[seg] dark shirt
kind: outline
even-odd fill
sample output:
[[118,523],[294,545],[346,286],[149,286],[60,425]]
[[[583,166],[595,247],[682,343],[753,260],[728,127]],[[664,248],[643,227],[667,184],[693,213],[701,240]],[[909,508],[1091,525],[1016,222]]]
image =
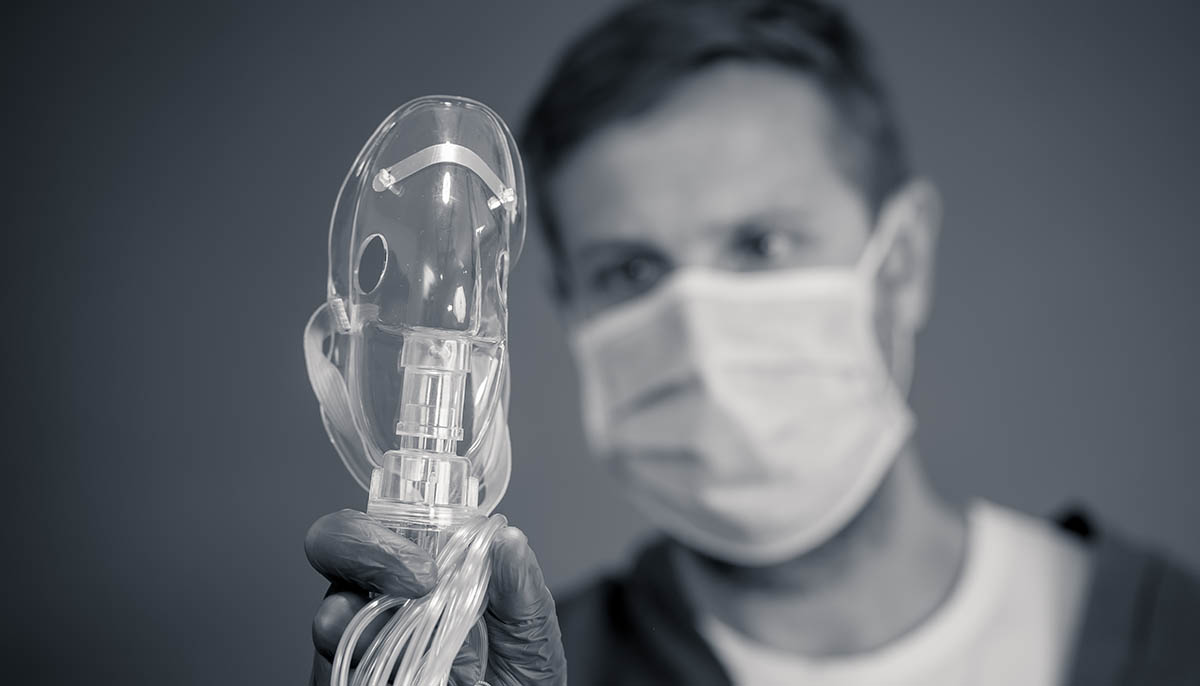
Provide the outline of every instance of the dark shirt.
[[[1156,553],[1132,545],[1114,536],[1098,534],[1081,514],[1071,514],[1060,519],[1060,526],[1086,541],[1093,554],[1092,578],[1067,680],[1068,686],[1200,686],[1200,583],[1181,568]],[[662,540],[645,547],[627,574],[605,578],[559,601],[558,611],[572,686],[643,685],[729,686],[731,679],[695,627],[692,612],[680,590],[671,561],[670,542]]]

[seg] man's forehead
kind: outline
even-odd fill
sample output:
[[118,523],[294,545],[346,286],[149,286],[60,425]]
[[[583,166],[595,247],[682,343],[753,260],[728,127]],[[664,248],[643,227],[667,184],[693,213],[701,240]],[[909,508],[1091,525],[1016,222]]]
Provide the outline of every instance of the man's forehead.
[[639,235],[669,223],[716,223],[739,220],[743,215],[783,205],[799,208],[817,202],[830,184],[845,184],[835,159],[833,108],[819,85],[803,74],[768,65],[734,62],[711,67],[680,83],[670,94],[646,113],[617,122],[590,137],[566,159],[550,186],[566,242],[572,242],[572,234]]

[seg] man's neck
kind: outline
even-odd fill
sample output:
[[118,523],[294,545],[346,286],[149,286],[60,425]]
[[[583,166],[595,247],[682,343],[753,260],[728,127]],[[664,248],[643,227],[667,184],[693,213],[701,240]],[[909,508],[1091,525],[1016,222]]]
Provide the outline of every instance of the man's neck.
[[792,560],[766,567],[739,567],[707,558],[683,549],[676,558],[684,590],[699,614],[709,614],[759,643],[784,651],[816,657],[859,653],[874,650],[911,631],[936,611],[952,591],[965,560],[967,527],[963,508],[945,502],[931,489],[912,450],[905,450],[867,507],[842,531],[820,547]]

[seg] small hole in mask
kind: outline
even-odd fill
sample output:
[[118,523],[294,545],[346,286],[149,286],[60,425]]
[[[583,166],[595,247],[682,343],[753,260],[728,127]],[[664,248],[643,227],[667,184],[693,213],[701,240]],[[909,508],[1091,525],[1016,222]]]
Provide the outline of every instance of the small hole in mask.
[[364,294],[371,294],[380,284],[387,267],[388,256],[387,243],[383,236],[379,234],[374,234],[366,239],[360,250],[356,273],[357,284],[360,291]]

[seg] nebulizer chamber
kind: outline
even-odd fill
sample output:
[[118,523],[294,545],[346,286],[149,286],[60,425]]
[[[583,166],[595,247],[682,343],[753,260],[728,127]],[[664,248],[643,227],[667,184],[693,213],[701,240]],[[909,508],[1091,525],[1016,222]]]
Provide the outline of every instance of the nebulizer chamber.
[[334,683],[348,683],[348,657],[367,622],[392,608],[400,608],[365,653],[353,683],[386,683],[394,675],[396,684],[444,685],[453,659],[482,610],[490,568],[487,555],[492,537],[505,525],[502,516],[487,518],[507,488],[511,457],[506,418],[508,380],[506,287],[508,271],[524,239],[524,190],[522,168],[513,137],[499,116],[482,104],[462,97],[434,96],[414,100],[390,114],[369,139],[345,179],[334,210],[330,231],[328,301],[311,320],[306,335],[306,360],[328,434],[349,470],[369,490],[367,513],[435,555],[441,575],[435,591],[420,599],[375,598],[348,627],[334,663]]

